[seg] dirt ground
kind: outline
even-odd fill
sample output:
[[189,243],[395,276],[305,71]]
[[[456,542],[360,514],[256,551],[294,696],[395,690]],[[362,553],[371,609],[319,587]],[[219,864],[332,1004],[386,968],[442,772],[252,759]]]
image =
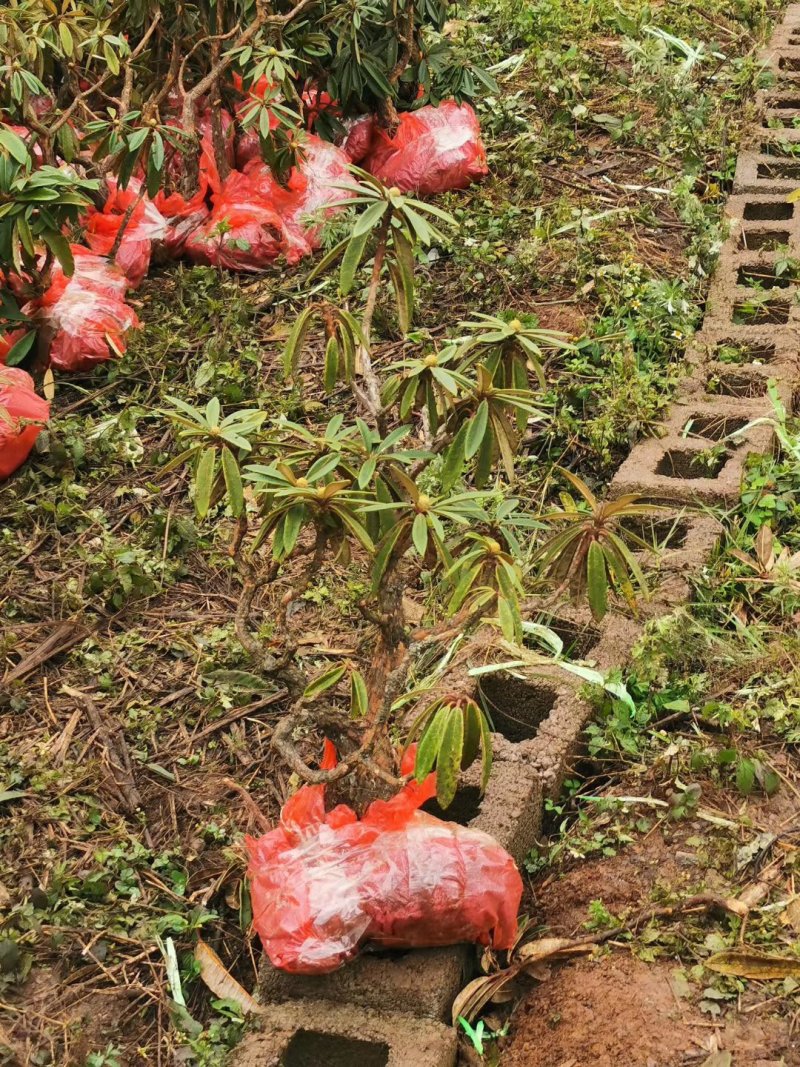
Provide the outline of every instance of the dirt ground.
[[[592,903],[601,900],[604,910],[622,921],[644,908],[702,893],[758,900],[743,930],[735,920],[714,909],[685,913],[679,920],[661,919],[640,928],[636,936],[613,938],[588,958],[553,965],[544,981],[530,984],[511,1020],[510,1036],[501,1042],[501,1067],[790,1067],[800,1064],[800,1009],[793,980],[745,983],[716,975],[701,964],[713,950],[737,944],[791,957],[797,950],[797,934],[787,922],[786,906],[794,897],[793,866],[800,813],[792,779],[800,763],[793,757],[784,763],[785,787],[771,798],[745,798],[705,782],[697,816],[676,821],[660,820],[618,850],[614,856],[564,860],[563,867],[532,885],[532,915],[546,936],[581,937],[591,928]],[[608,842],[625,833],[609,814],[591,817],[580,833],[582,840],[597,840],[598,830]],[[613,787],[614,794],[647,796],[642,782],[629,777]],[[731,826],[717,826],[708,818],[729,821]],[[761,853],[756,846],[775,838]]]

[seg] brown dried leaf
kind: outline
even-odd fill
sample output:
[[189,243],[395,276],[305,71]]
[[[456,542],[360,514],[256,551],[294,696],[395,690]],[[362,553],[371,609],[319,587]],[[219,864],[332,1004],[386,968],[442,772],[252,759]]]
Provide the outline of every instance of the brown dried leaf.
[[261,1011],[260,1007],[250,994],[245,990],[227,970],[217,954],[204,941],[198,941],[195,951],[195,958],[200,967],[200,975],[207,987],[219,998],[235,1001],[240,1007],[243,1014]]
[[784,924],[792,927],[795,931],[800,932],[800,896],[795,896],[787,905],[781,915],[781,920]]
[[728,949],[715,954],[704,963],[706,967],[719,973],[740,977],[765,980],[791,977],[800,978],[800,959],[777,956],[757,952],[751,949]]
[[774,554],[773,550],[774,540],[774,536],[772,531],[768,525],[765,524],[760,527],[755,539],[755,547],[758,560],[761,565],[764,572],[769,572],[772,568],[774,564]]
[[494,999],[502,990],[518,973],[517,968],[513,968],[495,974],[480,977],[470,982],[457,996],[452,1007],[452,1017],[453,1025],[457,1024],[460,1015],[471,1023],[484,1006]]
[[701,1067],[731,1067],[733,1061],[731,1053],[727,1051],[716,1051],[704,1061]]
[[526,967],[533,963],[552,958],[563,958],[573,955],[591,952],[594,947],[592,943],[578,942],[565,938],[545,938],[526,943],[516,952],[516,958]]
[[52,403],[55,396],[55,381],[54,374],[51,368],[48,367],[43,376],[42,389],[45,399]]

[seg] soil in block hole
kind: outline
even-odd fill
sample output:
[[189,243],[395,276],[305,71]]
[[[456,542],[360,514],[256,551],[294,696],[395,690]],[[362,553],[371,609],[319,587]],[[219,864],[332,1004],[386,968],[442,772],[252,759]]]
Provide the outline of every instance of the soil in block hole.
[[462,826],[466,826],[480,814],[483,797],[478,786],[460,787],[450,805],[445,809],[440,806],[434,797],[422,806],[422,810],[442,820],[456,823]]
[[686,436],[701,437],[716,441],[721,440],[743,429],[751,421],[744,417],[732,417],[696,415],[687,420],[683,432]]
[[481,693],[485,707],[491,719],[494,731],[501,734],[512,742],[521,742],[535,737],[538,727],[550,713],[557,699],[557,691],[550,686],[532,683],[507,675],[499,674],[495,676],[486,676],[481,679]]
[[[792,218],[794,207],[791,203],[751,201],[744,206],[743,216],[746,221],[784,221]],[[797,105],[800,106],[800,100]]]
[[390,1046],[383,1042],[372,1042],[314,1031],[300,1030],[292,1038],[286,1048],[280,1061],[281,1067],[341,1067],[386,1067],[389,1061]]
[[707,455],[693,450],[669,449],[659,461],[655,470],[656,474],[672,478],[692,480],[700,478],[711,479],[716,478],[729,457],[727,453]]

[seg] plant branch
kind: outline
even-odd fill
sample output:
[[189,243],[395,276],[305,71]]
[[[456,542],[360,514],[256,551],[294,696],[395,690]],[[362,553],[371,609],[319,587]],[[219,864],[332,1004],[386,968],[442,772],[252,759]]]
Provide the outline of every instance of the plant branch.
[[146,185],[142,182],[138,193],[126,209],[108,255],[109,262],[114,263],[120,248],[126,230],[136,209],[142,201],[146,192]]
[[[49,132],[51,137],[68,121],[78,106],[100,89],[109,79],[112,75],[111,69],[107,69],[97,82],[84,91],[80,92],[50,128]],[[159,10],[141,40],[128,58],[127,62],[131,63],[140,56],[158,25],[162,16]]]
[[235,632],[240,643],[265,675],[278,677],[287,688],[290,696],[295,697],[304,690],[307,680],[302,671],[291,663],[295,650],[288,647],[281,657],[273,656],[253,635],[249,628],[250,615],[254,598],[257,592],[276,578],[280,565],[273,561],[264,575],[256,576],[252,565],[242,557],[238,562],[244,575],[242,591],[234,619]]

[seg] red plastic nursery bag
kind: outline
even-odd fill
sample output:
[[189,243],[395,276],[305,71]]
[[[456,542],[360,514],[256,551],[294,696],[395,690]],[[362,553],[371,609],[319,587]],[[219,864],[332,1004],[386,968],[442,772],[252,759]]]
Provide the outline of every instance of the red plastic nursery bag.
[[106,256],[110,253],[129,208],[133,208],[124,230],[115,260],[134,289],[141,284],[149,269],[153,242],[163,240],[167,235],[169,227],[166,219],[156,205],[146,194],[137,202],[141,187],[139,180],[132,178],[124,190],[119,188],[115,179],[108,178],[109,194],[101,212],[91,210],[85,218],[86,242],[92,251]]
[[331,214],[339,201],[347,198],[348,193],[337,186],[350,180],[347,158],[339,148],[311,135],[304,146],[305,160],[291,171],[285,187],[275,179],[269,167],[259,159],[250,160],[243,171],[233,171],[223,183],[220,192],[214,195],[212,212],[206,223],[189,238],[186,244],[187,253],[193,260],[243,271],[257,271],[265,268],[282,254],[292,265],[319,245],[319,216]]
[[204,225],[210,213],[205,201],[205,190],[201,189],[187,200],[178,192],[166,193],[160,190],[152,201],[167,221],[167,229],[162,239],[158,241],[155,250],[161,259],[178,259],[184,254],[187,242],[192,235]]
[[[361,819],[345,804],[325,813],[324,786],[303,786],[283,806],[279,827],[257,839],[247,838],[254,926],[273,965],[293,973],[327,973],[354,957],[365,941],[391,948],[428,947],[473,942],[509,949],[516,935],[522,881],[511,856],[486,833],[443,821],[418,809],[435,794],[435,774],[421,784],[411,781],[390,801],[374,801]],[[330,745],[323,765],[332,765]]]
[[438,107],[428,106],[400,115],[400,124],[393,138],[375,126],[371,150],[362,163],[364,168],[389,186],[421,195],[433,195],[449,190],[465,188],[488,173],[485,150],[481,139],[479,123],[473,109],[467,104],[459,105],[453,101],[443,101]]
[[[201,97],[195,104],[195,131],[199,140],[198,173],[198,186],[204,198],[210,190],[215,192],[219,190],[221,182],[213,146],[212,114],[205,97]],[[166,149],[166,172],[170,186],[178,189],[185,172],[185,158],[179,148],[169,144]],[[235,161],[235,128],[234,119],[230,112],[221,107],[220,120],[224,153],[228,164],[233,166]],[[181,128],[181,117],[183,106],[183,96],[176,90],[172,90],[168,96],[165,109],[170,124],[177,133]]]
[[71,245],[75,266],[73,275],[67,278],[59,267],[54,268],[51,285],[43,297],[25,306],[22,311],[44,326],[51,336],[50,359],[53,366],[64,371],[86,370],[125,351],[127,330],[138,325],[137,315],[123,298],[129,282],[119,268],[109,263],[106,258],[77,245]]
[[24,371],[18,368],[0,367],[0,480],[8,478],[27,458],[33,447],[35,441],[49,417],[49,403],[35,393],[33,379]]

